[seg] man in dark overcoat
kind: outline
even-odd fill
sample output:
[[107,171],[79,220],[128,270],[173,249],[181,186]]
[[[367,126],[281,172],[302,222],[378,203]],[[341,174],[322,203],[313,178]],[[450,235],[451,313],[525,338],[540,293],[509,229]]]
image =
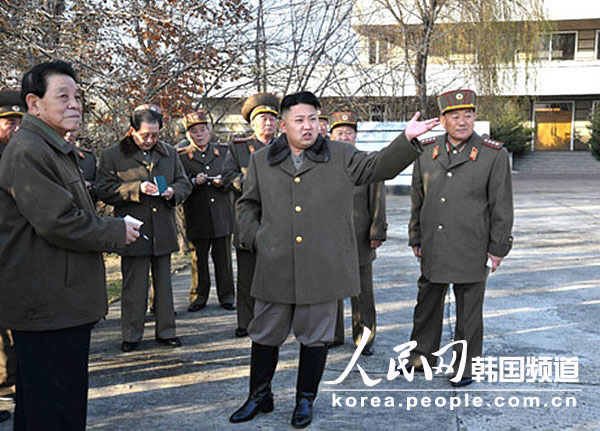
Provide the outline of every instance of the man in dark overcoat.
[[0,164],[0,327],[11,328],[18,360],[16,383],[15,430],[84,430],[86,426],[89,345],[92,326],[107,315],[107,304],[103,251],[119,251],[137,238],[138,234],[134,225],[122,219],[98,216],[78,167],[72,146],[63,139],[65,133],[80,128],[82,105],[74,71],[70,65],[61,61],[37,64],[23,76],[21,96],[28,106],[28,111],[3,154]]
[[273,144],[252,154],[244,186],[244,192],[237,204],[237,221],[239,225],[241,245],[256,254],[256,263],[251,293],[255,300],[254,317],[248,328],[252,342],[250,372],[250,394],[245,404],[230,417],[230,422],[243,422],[251,419],[259,412],[273,411],[273,396],[271,392],[271,381],[277,364],[279,347],[292,329],[301,345],[296,393],[296,407],[292,416],[292,425],[297,428],[305,428],[312,421],[312,406],[325,365],[328,344],[333,341],[338,299],[359,294],[359,275],[358,254],[352,215],[355,186],[384,180],[393,177],[413,161],[420,154],[420,143],[414,138],[438,124],[437,119],[419,122],[413,117],[405,132],[379,153],[360,152],[350,144],[323,139],[318,133],[318,113],[320,106],[318,99],[309,91],[285,96],[280,105],[282,134]]
[[[373,345],[376,331],[376,312],[373,291],[372,263],[376,256],[376,250],[387,237],[385,184],[381,182],[358,186],[354,188],[354,196],[353,219],[358,250],[360,271],[360,295],[351,297],[352,317],[352,336],[355,346],[359,346],[365,327],[370,330],[369,338],[361,353],[367,356],[373,355],[374,351]],[[332,114],[330,124],[330,132],[332,140],[348,142],[355,146],[356,142],[358,118],[354,112],[348,111],[340,111]],[[333,346],[344,344],[344,301],[340,300],[338,304],[338,310],[335,334]]]
[[[158,139],[162,121],[162,115],[158,106],[150,103],[136,107],[130,119],[131,126],[127,135],[121,142],[105,150],[100,159],[96,188],[98,198],[114,207],[115,215],[121,217],[129,215],[144,223],[140,228],[141,239],[127,247],[121,254],[121,265],[123,280],[121,311],[122,351],[127,352],[137,349],[142,338],[147,304],[149,273],[151,268],[154,293],[154,305],[156,324],[155,337],[158,342],[171,347],[179,347],[182,343],[176,335],[170,266],[172,253],[179,249],[175,222],[175,206],[183,202],[190,193],[192,188],[174,147]],[[164,191],[158,192],[162,181],[166,187]]]
[[[429,366],[435,366],[437,357],[431,354],[439,349],[442,331],[444,297],[448,288],[452,283],[456,301],[456,324],[454,340],[466,340],[467,348],[465,353],[460,345],[456,345],[457,363],[466,355],[466,367],[462,376],[453,376],[451,382],[455,386],[464,386],[472,383],[471,359],[482,354],[483,326],[482,308],[486,281],[489,271],[494,272],[512,247],[513,204],[511,174],[507,152],[502,143],[479,135],[474,131],[476,96],[472,90],[458,90],[441,94],[438,99],[441,113],[441,122],[448,133],[423,141],[424,151],[414,165],[411,189],[411,216],[409,224],[409,244],[421,262],[421,275],[418,281],[418,297],[415,309],[411,339],[417,342],[417,347],[411,354],[411,362],[420,370],[424,365],[421,356],[425,358]],[[489,258],[489,267],[485,264]]]
[[204,308],[208,299],[210,288],[210,277],[208,261],[210,251],[214,266],[217,295],[221,306],[228,310],[234,310],[234,288],[231,249],[231,235],[233,231],[233,213],[229,195],[222,183],[221,170],[227,152],[210,143],[211,131],[207,111],[196,111],[186,115],[183,120],[188,144],[183,151],[179,150],[179,156],[187,176],[193,186],[192,192],[184,203],[186,233],[188,240],[192,242],[194,249],[192,253],[192,268],[189,311],[194,312]]
[[[246,139],[234,140],[227,155],[222,171],[222,178],[224,186],[233,189],[233,205],[241,197],[243,184],[251,154],[268,145],[273,141],[277,131],[277,119],[279,104],[278,98],[270,93],[258,93],[248,98],[244,103],[241,110],[242,117],[249,123],[253,131],[253,135]],[[249,323],[253,316],[254,301],[250,294],[251,285],[255,263],[254,254],[240,247],[239,238],[234,225],[234,244],[236,249],[237,267],[237,318],[238,324],[234,334],[238,337],[244,337],[248,335],[247,328]]]

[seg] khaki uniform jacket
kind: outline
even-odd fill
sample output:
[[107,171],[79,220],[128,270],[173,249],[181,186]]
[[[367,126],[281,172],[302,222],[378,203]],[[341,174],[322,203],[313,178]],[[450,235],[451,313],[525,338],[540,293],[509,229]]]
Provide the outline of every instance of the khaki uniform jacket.
[[351,144],[327,140],[319,136],[313,146],[304,151],[304,162],[297,172],[292,163],[286,135],[282,134],[274,143],[252,155],[244,185],[244,191],[236,206],[236,213],[242,246],[255,250],[256,262],[251,291],[252,296],[267,302],[298,304],[312,304],[338,300],[359,294],[359,270],[357,245],[353,219],[354,186],[390,179],[412,162],[420,153],[418,144],[408,142],[403,134],[380,152],[368,153],[357,150]]
[[[231,234],[233,230],[233,214],[232,203],[224,185],[216,187],[209,182],[204,184],[194,184],[192,192],[184,203],[185,218],[187,238],[191,240],[218,238]],[[204,152],[199,151],[196,147],[190,144],[185,151],[178,154],[190,182],[201,172],[211,177],[220,175],[227,152],[215,145],[210,144]]]
[[[115,215],[122,217],[128,214],[144,222],[139,232],[148,236],[148,241],[141,236],[133,243],[128,245],[121,254],[127,256],[159,256],[169,254],[178,250],[178,246],[174,207],[184,201],[191,192],[192,186],[186,176],[176,151],[171,145],[159,141],[149,153],[152,160],[150,162],[129,135],[119,143],[105,150],[100,159],[96,187],[97,197],[106,203],[114,206]],[[168,201],[162,197],[143,194],[140,190],[140,186],[143,181],[153,182],[153,177],[163,175],[168,186],[174,189],[174,197]]]
[[385,241],[387,237],[386,204],[385,187],[382,182],[354,187],[354,200],[353,219],[355,228],[359,259],[359,265],[365,265],[373,261],[376,257],[376,253],[375,249],[371,248],[370,241],[375,240]]
[[512,246],[513,204],[511,174],[507,152],[499,142],[483,138],[474,133],[466,143],[464,149],[450,159],[446,150],[446,134],[424,142],[424,152],[414,165],[411,190],[411,218],[409,224],[409,246],[421,246],[422,258],[421,265],[422,273],[429,281],[437,283],[468,283],[481,281],[486,278],[486,267],[487,253],[502,257],[508,254]]
[[25,115],[18,131],[11,140],[1,159],[0,167],[0,327],[26,331],[52,330],[77,326],[98,321],[107,314],[107,301],[105,283],[105,272],[102,251],[116,251],[125,247],[125,224],[122,220],[96,216],[94,204],[87,191],[71,146],[42,121],[33,116]]

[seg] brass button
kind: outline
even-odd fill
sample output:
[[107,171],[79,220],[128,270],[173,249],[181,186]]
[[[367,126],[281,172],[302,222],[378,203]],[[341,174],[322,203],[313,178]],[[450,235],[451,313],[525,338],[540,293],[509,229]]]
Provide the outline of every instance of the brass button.
[[452,151],[452,154],[457,154],[458,152],[456,149]]
[[214,203],[215,201],[214,197],[213,199],[212,197],[210,200],[211,203]]
[[443,225],[438,225],[438,231],[442,231],[444,229]]
[[453,175],[453,173],[451,172],[447,172],[447,176],[450,177],[454,176]]
[[154,212],[157,212],[157,208],[152,208],[153,213]]
[[298,236],[296,237],[296,241],[298,244],[302,243],[303,239],[302,236]]
[[297,184],[301,182],[301,178],[299,177],[295,177],[294,180],[295,183]]
[[445,197],[441,197],[441,199],[440,199],[442,203],[445,203],[446,202],[446,198]]
[[295,207],[295,211],[298,213],[300,213],[302,210],[301,205],[300,207],[299,205]]

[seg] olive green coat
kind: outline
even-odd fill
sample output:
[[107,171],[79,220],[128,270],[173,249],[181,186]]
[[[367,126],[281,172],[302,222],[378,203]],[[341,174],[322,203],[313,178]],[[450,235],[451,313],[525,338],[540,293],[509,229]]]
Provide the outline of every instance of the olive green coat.
[[72,327],[95,322],[103,318],[107,311],[104,264],[101,251],[116,251],[125,247],[125,224],[122,220],[97,216],[76,161],[72,146],[42,121],[33,116],[25,115],[18,132],[13,137],[0,162],[0,327],[26,331],[51,330]]
[[386,204],[385,185],[381,182],[354,187],[354,201],[353,218],[355,229],[358,249],[359,263],[361,266],[372,262],[376,257],[376,253],[375,249],[371,248],[371,240],[378,240],[385,241],[387,237]]
[[414,164],[411,191],[411,218],[409,224],[409,245],[414,246],[420,245],[422,254],[421,268],[423,276],[433,283],[470,283],[484,280],[487,274],[486,267],[487,253],[501,257],[507,255],[512,246],[513,204],[511,174],[507,152],[499,142],[483,138],[474,133],[465,144],[465,148],[450,159],[445,146],[446,134],[423,142],[424,152]]
[[[96,187],[97,197],[106,203],[114,206],[115,215],[120,216],[130,215],[144,222],[139,232],[150,238],[145,240],[141,235],[134,243],[128,245],[122,255],[129,256],[161,256],[177,251],[178,246],[174,207],[184,201],[191,192],[192,188],[176,151],[171,145],[159,141],[150,152],[151,162],[145,158],[142,150],[138,148],[131,137],[127,137],[120,143],[105,150],[100,159]],[[140,186],[143,181],[153,182],[153,177],[163,175],[168,186],[172,187],[174,191],[173,199],[167,201],[164,197],[144,195],[140,190]]]
[[357,295],[359,291],[359,271],[357,245],[353,219],[354,186],[392,178],[419,156],[419,145],[408,142],[403,134],[380,152],[369,153],[360,151],[350,144],[327,140],[319,136],[315,144],[304,152],[304,162],[297,172],[292,163],[285,133],[271,145],[254,153],[250,160],[242,197],[238,200],[236,211],[242,246],[256,251],[256,263],[251,293],[253,297],[269,302],[297,304],[310,304],[326,302]]

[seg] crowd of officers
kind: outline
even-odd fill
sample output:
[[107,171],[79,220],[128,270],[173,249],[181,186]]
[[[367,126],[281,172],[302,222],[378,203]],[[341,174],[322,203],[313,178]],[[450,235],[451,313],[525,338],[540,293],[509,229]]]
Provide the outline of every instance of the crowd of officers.
[[[142,340],[151,272],[152,288],[151,308],[156,318],[155,341],[170,347],[182,346],[177,336],[171,279],[171,253],[178,250],[175,207],[183,206],[186,238],[193,245],[189,313],[205,308],[210,290],[209,255],[213,261],[218,301],[225,310],[237,310],[236,337],[252,336],[250,398],[229,420],[243,422],[273,408],[270,382],[277,363],[277,349],[292,328],[301,344],[297,404],[292,423],[298,429],[308,425],[312,418],[312,405],[323,370],[327,348],[344,344],[343,297],[351,296],[353,342],[364,355],[373,355],[376,324],[372,269],[376,249],[386,240],[387,223],[384,180],[425,152],[414,165],[409,243],[422,262],[412,339],[419,342],[410,362],[419,370],[437,360],[432,354],[439,348],[444,296],[449,284],[453,284],[457,298],[457,336],[468,341],[468,359],[481,354],[483,295],[487,273],[482,259],[489,258],[494,271],[511,248],[512,200],[509,170],[502,144],[473,133],[475,94],[469,90],[458,90],[440,96],[441,120],[449,134],[419,143],[415,138],[440,123],[437,119],[419,123],[414,116],[406,131],[384,151],[368,155],[355,149],[359,117],[349,109],[326,115],[314,95],[303,91],[281,101],[272,93],[259,93],[245,100],[240,113],[253,131],[252,136],[223,145],[211,141],[212,131],[209,113],[201,110],[188,113],[181,121],[185,135],[175,146],[159,140],[164,119],[159,106],[144,103],[133,110],[125,137],[103,152],[98,162],[93,152],[79,145],[78,130],[68,130],[55,145],[64,153],[72,153],[87,191],[84,206],[99,200],[114,207],[115,220],[126,220],[126,240],[108,235],[101,245],[78,250],[118,251],[121,256],[122,287],[121,306],[121,351],[128,352],[138,349]],[[329,254],[306,245],[306,256],[289,244],[279,244],[278,232],[297,228],[275,220],[281,205],[292,205],[292,214],[308,213],[306,205],[286,201],[285,193],[306,188],[332,194],[339,202],[318,211],[306,229],[328,222],[328,210],[334,223],[321,234],[341,238],[347,235],[334,213],[348,205],[356,251],[349,259],[339,259],[332,249]],[[0,93],[0,156],[16,131],[26,109],[18,91],[4,91]],[[15,354],[10,330],[1,328],[0,384],[7,389],[15,385]],[[81,302],[81,313],[102,318],[105,313],[105,294],[87,289],[71,300]],[[50,142],[57,139],[36,118],[46,119],[44,112],[25,117],[26,127]],[[61,77],[67,89],[75,83],[71,69],[58,67],[50,72]],[[458,212],[466,223],[471,243],[465,246],[464,231],[450,217]],[[322,183],[326,165],[347,173]],[[318,114],[318,136],[311,136],[305,123]],[[24,324],[17,329],[23,347],[30,343],[22,332],[41,328]],[[237,266],[237,290],[234,286],[231,244],[235,247]],[[280,109],[287,111],[281,136],[277,134]],[[319,183],[299,184],[312,179],[305,172],[314,167]],[[437,223],[446,208],[453,208],[445,224]],[[107,228],[99,218],[100,227],[79,226],[102,233]],[[471,384],[470,367],[458,385]],[[458,187],[447,184],[455,173],[461,177]],[[90,347],[88,327],[80,336]],[[294,236],[295,247],[303,243],[303,235]],[[0,421],[9,418],[8,412],[0,412]],[[292,304],[292,310],[279,308],[281,304]],[[319,273],[320,268],[331,269],[331,274]],[[353,288],[354,278],[360,280],[358,289]],[[30,315],[39,312],[32,303]],[[276,234],[265,237],[268,228]],[[338,147],[336,141],[351,144]]]

